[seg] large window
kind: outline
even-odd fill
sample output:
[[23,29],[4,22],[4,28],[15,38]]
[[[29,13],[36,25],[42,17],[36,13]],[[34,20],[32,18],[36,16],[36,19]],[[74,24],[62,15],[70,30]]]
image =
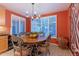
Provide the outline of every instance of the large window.
[[41,27],[42,25],[42,31],[46,37],[49,33],[52,37],[56,37],[56,16],[48,16],[50,17],[45,17],[41,18],[42,23]]
[[25,24],[26,23],[24,18],[14,15],[11,15],[11,34],[16,35],[17,35],[22,32],[25,32],[25,27],[26,29]]
[[57,31],[56,27],[57,29],[56,24],[56,14],[55,16],[43,17],[39,19],[33,19],[31,22],[31,31],[34,32],[43,32],[43,33],[46,37],[49,33],[52,37],[56,37],[57,36],[57,32],[56,29]]

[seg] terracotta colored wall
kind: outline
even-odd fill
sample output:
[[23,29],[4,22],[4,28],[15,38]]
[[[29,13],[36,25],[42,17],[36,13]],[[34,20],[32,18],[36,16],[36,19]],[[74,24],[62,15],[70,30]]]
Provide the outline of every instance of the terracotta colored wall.
[[8,30],[9,34],[10,33],[11,23],[11,13],[10,12],[6,10],[6,26]]
[[27,17],[29,18],[26,18],[26,32],[31,32],[31,18]]
[[26,18],[25,19],[27,18],[17,13],[7,10],[6,11],[5,15],[6,13],[6,25],[8,29],[9,34],[10,33],[11,23],[11,14],[17,15],[18,16]]
[[57,36],[59,37],[63,36],[64,37],[68,37],[68,26],[67,28],[68,24],[68,11],[62,11],[64,12],[59,12],[57,15],[57,34],[58,32]]
[[69,37],[70,40],[71,38],[70,39],[70,34],[71,22],[71,4],[70,7],[68,9],[68,29],[69,33],[68,31]]

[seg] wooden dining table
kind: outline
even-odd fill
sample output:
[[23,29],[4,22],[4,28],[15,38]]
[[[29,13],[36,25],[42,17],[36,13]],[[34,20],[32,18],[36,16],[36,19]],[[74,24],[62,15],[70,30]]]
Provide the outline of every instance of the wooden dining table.
[[34,56],[35,54],[36,52],[37,54],[37,45],[47,40],[49,36],[40,36],[39,34],[39,36],[35,38],[31,37],[28,37],[27,35],[20,38],[22,39],[24,44],[30,45],[31,43],[32,47],[31,45],[32,51],[31,55]]
[[25,36],[20,38],[22,39],[24,43],[30,44],[34,44],[43,42],[47,40],[49,36],[39,36],[36,38]]

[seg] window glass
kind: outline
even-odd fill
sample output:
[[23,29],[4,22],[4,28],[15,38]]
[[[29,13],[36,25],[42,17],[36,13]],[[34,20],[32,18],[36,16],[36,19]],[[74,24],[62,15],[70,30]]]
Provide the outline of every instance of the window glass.
[[32,19],[31,26],[32,27],[31,30],[33,32],[41,32],[41,20],[39,19]]
[[56,37],[56,16],[53,16],[49,17],[49,33],[52,37]]
[[26,29],[25,24],[25,19],[21,17],[14,15],[12,15],[11,22],[12,20],[11,25],[11,34],[16,35],[17,35],[22,32],[25,32],[25,27]]
[[57,31],[56,27],[57,29],[56,24],[56,14],[55,16],[43,17],[39,19],[33,19],[31,23],[31,31],[34,32],[43,32],[44,36],[47,36],[49,33],[52,37],[56,37],[57,34],[56,29]]
[[42,24],[42,31],[45,37],[46,36],[47,36],[49,32],[48,31],[49,27],[48,29],[48,18],[41,18]]

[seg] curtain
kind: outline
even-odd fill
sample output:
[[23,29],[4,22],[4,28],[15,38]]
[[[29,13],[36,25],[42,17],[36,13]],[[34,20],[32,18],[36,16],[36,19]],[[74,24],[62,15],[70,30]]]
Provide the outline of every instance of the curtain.
[[71,46],[71,49],[74,55],[79,55],[79,9],[78,8],[79,4],[75,3],[76,4],[72,3],[71,6],[71,10],[70,14],[71,13],[70,15],[71,19],[70,17],[71,21],[71,23],[70,21],[71,25],[70,34],[71,38],[70,42]]

